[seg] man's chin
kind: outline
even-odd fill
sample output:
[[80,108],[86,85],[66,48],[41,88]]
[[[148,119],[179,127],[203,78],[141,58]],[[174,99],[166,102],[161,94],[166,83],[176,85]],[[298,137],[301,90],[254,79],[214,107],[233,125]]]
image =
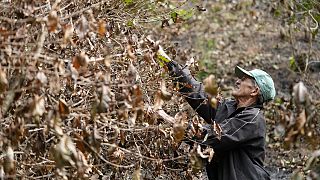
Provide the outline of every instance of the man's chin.
[[232,90],[231,94],[234,98],[237,94],[236,90]]
[[236,100],[239,96],[237,92],[238,91],[232,91],[231,94]]

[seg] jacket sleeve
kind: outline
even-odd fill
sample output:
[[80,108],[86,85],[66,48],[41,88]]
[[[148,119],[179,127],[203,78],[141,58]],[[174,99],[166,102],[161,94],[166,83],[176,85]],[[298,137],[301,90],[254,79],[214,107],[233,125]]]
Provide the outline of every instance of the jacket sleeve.
[[175,84],[179,86],[179,92],[183,95],[184,95],[186,100],[195,111],[208,123],[212,123],[215,116],[216,111],[217,110],[213,108],[208,100],[208,96],[206,92],[204,90],[203,84],[197,81],[191,74],[188,68],[186,67],[182,67],[177,63],[173,61],[170,61],[167,65],[168,68],[170,72],[170,74],[174,79]]
[[265,134],[265,123],[262,116],[258,113],[261,111],[257,109],[255,110],[251,109],[249,110],[245,110],[233,117],[228,119],[226,119],[219,124],[221,128],[221,140],[216,135],[212,135],[213,133],[207,139],[204,144],[211,146],[216,150],[220,151],[229,150],[238,147],[242,144],[250,145],[251,140],[263,138]]

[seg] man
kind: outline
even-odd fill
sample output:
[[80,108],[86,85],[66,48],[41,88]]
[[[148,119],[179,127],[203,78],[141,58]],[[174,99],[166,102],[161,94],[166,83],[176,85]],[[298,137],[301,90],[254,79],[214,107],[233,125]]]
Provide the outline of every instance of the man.
[[212,124],[214,121],[219,124],[222,130],[222,135],[220,140],[213,134],[203,143],[214,148],[215,154],[211,163],[205,165],[209,180],[261,180],[270,179],[268,172],[264,169],[263,164],[265,153],[265,144],[266,124],[262,113],[263,103],[274,99],[275,95],[275,90],[273,81],[270,75],[263,71],[258,69],[247,71],[237,66],[235,69],[235,75],[239,78],[236,82],[232,94],[235,100],[225,100],[219,103],[216,109],[212,107],[209,102],[202,83],[196,81],[187,68],[183,68],[175,62],[170,60],[166,55],[159,58],[169,69],[170,75],[174,77],[175,82],[179,82],[181,93],[187,94],[186,100],[191,106],[208,124]]

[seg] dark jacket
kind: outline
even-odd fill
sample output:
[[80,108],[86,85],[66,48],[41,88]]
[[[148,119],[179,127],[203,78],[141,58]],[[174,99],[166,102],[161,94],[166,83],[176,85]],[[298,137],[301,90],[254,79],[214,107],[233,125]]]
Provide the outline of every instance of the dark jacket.
[[208,100],[207,95],[204,91],[203,85],[194,79],[187,68],[183,68],[174,62],[172,62],[167,65],[172,75],[175,79],[175,82],[179,83],[181,93],[185,95],[187,101],[207,123],[211,124],[214,121],[219,124],[222,130],[222,135],[220,140],[214,136],[210,136],[204,143],[214,149],[215,155],[212,161],[206,167],[207,173],[210,180],[265,180],[270,179],[268,172],[264,169],[263,164],[265,153],[265,144],[266,124],[263,115],[261,111],[262,105],[253,105],[249,107],[238,108],[235,100],[226,100],[219,103],[217,108],[212,108]]

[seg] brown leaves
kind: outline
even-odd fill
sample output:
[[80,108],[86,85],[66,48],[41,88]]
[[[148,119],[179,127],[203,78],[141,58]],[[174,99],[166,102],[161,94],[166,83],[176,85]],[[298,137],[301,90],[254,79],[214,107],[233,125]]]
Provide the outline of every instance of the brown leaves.
[[127,49],[128,57],[133,60],[136,60],[137,58],[135,54],[134,49],[132,46],[133,45],[127,45]]
[[132,180],[140,180],[141,178],[141,170],[140,165],[139,168],[138,166],[134,172],[133,172],[132,176]]
[[89,57],[84,53],[86,52],[81,52],[80,54],[73,57],[71,67],[70,65],[71,77],[75,80],[77,80],[78,76],[81,75],[82,75],[87,72],[87,68],[89,60]]
[[45,106],[45,101],[43,97],[40,97],[36,95],[34,98],[33,102],[31,106],[31,111],[33,116],[42,116],[45,111],[46,111]]
[[191,167],[193,172],[196,173],[197,173],[202,170],[203,170],[203,166],[204,166],[203,162],[200,156],[197,151],[198,150],[198,146],[194,146],[193,150],[191,151],[189,155]]
[[169,91],[168,93],[165,83],[165,81],[161,81],[160,87],[160,91],[159,89],[155,94],[154,100],[154,104],[153,108],[155,112],[156,111],[159,109],[161,109],[164,102],[165,101],[167,101],[171,99],[172,95]]
[[[201,135],[201,120],[195,120],[193,112],[189,106],[182,108],[184,95],[176,96],[171,90],[172,82],[154,64],[158,53],[162,61],[168,61],[169,57],[155,48],[160,42],[171,49],[172,58],[192,66],[197,64],[198,50],[185,51],[181,45],[167,42],[172,38],[167,32],[157,31],[156,26],[152,31],[144,32],[149,20],[143,17],[151,17],[148,10],[139,8],[148,6],[148,1],[134,1],[136,10],[121,7],[121,3],[111,3],[104,1],[86,2],[82,1],[56,2],[55,9],[51,1],[37,1],[30,4],[11,1],[17,10],[34,10],[20,20],[18,16],[10,16],[8,8],[2,11],[2,19],[12,19],[13,23],[1,23],[0,44],[4,49],[0,70],[0,110],[6,112],[5,117],[1,117],[0,130],[0,150],[3,139],[10,142],[17,152],[27,152],[14,158],[20,162],[16,168],[20,175],[26,174],[30,179],[46,175],[53,179],[87,179],[91,176],[84,176],[90,169],[88,163],[94,163],[92,174],[96,174],[101,178],[110,177],[111,179],[128,178],[139,179],[143,176],[156,177],[164,173],[171,179],[177,178],[177,174],[185,178],[185,170],[190,167],[186,162],[189,154],[194,167],[200,169],[201,157],[211,159],[213,155],[213,150],[195,148],[196,159],[186,151],[182,152],[176,147],[179,142],[192,136],[184,131],[192,125],[192,134]],[[215,78],[209,77],[206,83],[206,89],[212,97],[217,94]],[[127,17],[133,18],[138,24],[130,28],[126,27]],[[150,32],[157,37],[166,37],[154,42],[144,35]],[[221,138],[221,130],[217,124],[211,127],[217,136]],[[21,80],[12,77],[24,76],[25,72],[29,78],[22,80],[19,86],[11,85]],[[35,60],[30,58],[38,47],[43,47]],[[174,27],[177,34],[186,33],[185,28]],[[208,100],[212,107],[216,107],[217,101],[214,97]],[[203,43],[210,48],[215,42],[210,41]],[[144,12],[143,16],[137,16],[130,12]],[[231,44],[223,38],[222,47]],[[35,18],[34,22],[22,23],[30,18]],[[53,158],[49,156],[48,150],[51,146]],[[48,36],[41,36],[42,32],[50,32]],[[47,17],[47,24],[43,23],[42,17]],[[169,168],[183,169],[183,171],[174,171]],[[135,168],[129,165],[141,163]],[[36,39],[42,40],[38,46]],[[44,31],[40,27],[46,24]],[[187,115],[180,115],[183,110]],[[129,169],[121,168],[128,165]],[[153,3],[157,8],[159,3]],[[22,112],[19,108],[28,110]],[[31,149],[26,145],[32,144]],[[56,92],[50,91],[53,87]],[[306,109],[305,116],[309,115]],[[33,123],[35,118],[38,123]],[[219,55],[218,51],[213,55]],[[41,156],[36,155],[40,152]]]
[[206,92],[211,96],[209,96],[210,102],[209,102],[211,106],[211,107],[216,108],[217,108],[218,100],[215,98],[218,94],[219,89],[214,75],[210,75],[203,81],[204,85],[204,88]]
[[214,75],[210,75],[203,81],[204,85],[205,91],[211,95],[212,96],[216,96],[218,93],[218,87],[215,76]]
[[86,68],[88,64],[89,59],[88,56],[84,53],[86,52],[81,52],[80,54],[73,57],[72,62],[73,67],[78,71],[86,69]]
[[11,146],[9,144],[5,152],[4,163],[4,172],[8,175],[13,175],[15,172],[15,167],[14,152]]
[[305,103],[305,101],[309,98],[309,94],[307,89],[303,83],[304,82],[300,82],[296,84],[295,84],[293,88],[292,96],[296,104],[300,104]]
[[161,95],[161,91],[157,91],[155,94],[154,101],[153,110],[156,111],[162,108],[162,106],[164,102]]
[[306,114],[304,109],[300,112],[298,117],[294,119],[292,123],[289,127],[287,131],[285,139],[284,139],[286,147],[289,148],[291,144],[295,141],[296,141],[296,139],[299,134],[303,135],[305,133],[304,131],[304,127],[307,119]]
[[178,143],[182,140],[184,139],[185,135],[185,130],[186,128],[184,124],[182,123],[175,123],[173,126],[173,136],[176,142]]
[[59,99],[59,102],[58,107],[60,115],[63,117],[67,116],[70,112],[69,108],[67,104],[63,99]]
[[287,116],[289,123],[286,128],[285,139],[284,138],[285,144],[285,148],[290,148],[293,144],[297,142],[299,136],[302,136],[307,135],[308,138],[313,139],[312,136],[314,130],[310,128],[313,126],[309,124],[311,119],[315,116],[314,109],[314,105],[312,104],[311,97],[308,92],[307,88],[304,86],[303,82],[298,82],[300,83],[295,84],[293,88],[292,97],[292,105],[296,107],[295,111],[290,111],[291,116]]
[[60,139],[59,143],[54,147],[54,149],[53,153],[57,167],[60,168],[64,167],[69,165],[74,166],[76,165],[76,161],[77,153],[76,148],[71,139],[71,138],[65,135],[63,135]]
[[107,112],[109,107],[109,103],[112,99],[113,95],[114,96],[112,92],[111,92],[109,87],[104,85],[102,85],[102,86],[98,88],[97,95],[98,96],[96,101],[96,105],[93,110],[98,113],[102,113]]
[[177,143],[181,142],[184,138],[186,133],[185,131],[187,127],[186,123],[187,121],[187,117],[185,113],[180,112],[175,115],[175,122],[173,126],[173,136],[176,143]]
[[25,127],[24,119],[22,118],[17,118],[11,123],[10,128],[8,133],[7,133],[11,142],[11,144],[13,147],[17,147],[21,141],[22,140],[24,139],[26,134]]
[[144,103],[143,98],[143,93],[140,86],[136,85],[134,85],[133,88],[133,94],[134,98],[133,107],[136,108],[143,108]]
[[171,93],[167,91],[164,79],[161,83],[161,90],[160,88],[161,94],[161,99],[166,100],[167,101],[171,99],[172,95]]
[[69,42],[72,42],[72,40],[74,29],[71,25],[65,25],[63,28],[64,35],[63,37],[61,46],[64,48],[66,47]]
[[118,160],[118,162],[121,162],[124,158],[125,153],[121,150],[119,149],[117,149],[117,150],[113,152],[113,154],[114,158]]
[[83,39],[86,35],[89,30],[88,28],[89,28],[88,22],[87,18],[83,15],[82,15],[79,23],[78,24],[76,31],[80,39]]
[[214,133],[215,133],[217,138],[220,140],[221,140],[222,129],[221,128],[219,124],[214,121],[213,128]]
[[104,20],[100,20],[98,24],[98,34],[103,37],[105,35],[106,31],[106,24]]
[[40,83],[44,85],[47,84],[48,80],[46,76],[43,72],[42,73],[41,71],[37,73],[36,78]]
[[128,79],[130,83],[135,83],[136,79],[137,81],[138,76],[138,72],[134,65],[131,63],[130,62],[127,72]]
[[0,93],[5,91],[8,87],[8,81],[6,77],[6,73],[2,70],[1,64],[0,67]]
[[55,32],[58,26],[59,20],[57,14],[57,12],[55,11],[51,11],[49,14],[47,22],[48,31],[51,32]]

